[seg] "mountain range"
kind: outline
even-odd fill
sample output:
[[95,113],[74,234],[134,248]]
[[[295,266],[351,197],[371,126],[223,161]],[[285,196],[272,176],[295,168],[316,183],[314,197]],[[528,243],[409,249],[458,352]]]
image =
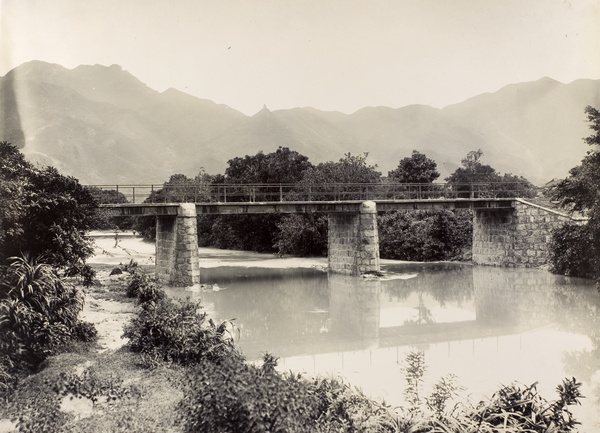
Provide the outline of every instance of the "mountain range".
[[84,65],[71,69],[39,61],[32,61],[19,66],[0,78],[0,139],[12,142],[35,164],[55,166],[61,173],[74,176],[86,184],[161,183],[177,172],[193,176],[203,169],[210,174],[223,173],[230,159],[263,152],[270,153],[282,145],[307,156],[313,164],[338,160],[348,153],[355,155],[368,152],[368,163],[377,165],[385,176],[416,149],[437,162],[442,180],[456,169],[470,150],[483,150],[482,162],[501,172],[523,176],[537,184],[566,176],[569,169],[579,164],[589,147],[581,139],[591,134],[583,111],[588,104],[600,109],[600,80],[583,79],[565,84],[546,77],[536,81],[509,85],[493,93],[482,94],[442,109],[419,104],[399,108],[367,107],[350,114],[306,107],[272,111],[265,107],[253,116],[248,116],[232,108],[173,89],[160,92],[153,90],[119,66]]

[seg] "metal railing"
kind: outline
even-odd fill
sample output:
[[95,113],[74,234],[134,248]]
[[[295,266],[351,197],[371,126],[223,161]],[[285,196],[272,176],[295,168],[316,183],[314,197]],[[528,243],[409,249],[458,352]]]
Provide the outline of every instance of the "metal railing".
[[534,197],[538,190],[525,183],[494,182],[488,183],[451,184],[447,183],[366,183],[276,184],[165,184],[87,185],[99,204],[118,203],[161,203],[184,202],[208,203],[278,202],[295,201],[305,202],[320,201],[378,200],[478,199],[491,198],[521,198]]

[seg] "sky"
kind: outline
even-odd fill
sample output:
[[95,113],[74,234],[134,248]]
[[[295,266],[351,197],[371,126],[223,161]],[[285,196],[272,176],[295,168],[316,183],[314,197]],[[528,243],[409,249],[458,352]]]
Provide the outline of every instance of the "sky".
[[579,78],[600,79],[600,0],[184,0],[0,0],[0,76],[26,61],[39,60],[59,64],[70,69],[82,64],[119,65],[152,88],[161,92],[172,87],[201,98],[227,105],[251,116],[265,105],[271,110],[310,106],[322,110],[351,113],[365,106],[385,106],[397,108],[413,104],[425,104],[440,108],[485,92],[494,92],[511,83],[534,81],[546,76],[567,84]]

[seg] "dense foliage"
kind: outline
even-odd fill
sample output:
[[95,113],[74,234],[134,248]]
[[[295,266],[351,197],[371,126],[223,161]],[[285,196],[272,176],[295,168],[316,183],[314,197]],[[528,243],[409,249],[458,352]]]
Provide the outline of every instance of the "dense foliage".
[[484,433],[501,432],[570,432],[578,425],[568,407],[579,403],[581,384],[574,379],[566,379],[557,388],[558,400],[550,402],[540,396],[535,386],[508,385],[499,389],[489,401],[481,401],[475,406],[453,400],[463,388],[456,384],[456,377],[446,377],[439,380],[428,395],[423,391],[423,376],[426,369],[423,352],[410,352],[405,362],[406,393],[407,407],[392,408],[367,397],[357,390],[334,378],[306,378],[293,373],[279,373],[275,368],[277,359],[266,353],[261,366],[248,364],[239,359],[229,358],[217,365],[204,361],[189,370],[183,399],[178,403],[181,420],[185,432],[237,432],[241,431],[274,432],[385,432],[393,433],[408,432],[445,432],[449,433],[478,432]]
[[437,163],[414,149],[412,154],[410,157],[406,157],[399,161],[398,167],[388,173],[389,180],[393,182],[404,183],[433,183],[440,175],[437,169]]
[[313,167],[306,156],[302,155],[295,151],[291,151],[289,148],[280,146],[276,151],[265,155],[262,151],[253,156],[246,155],[244,158],[238,157],[232,159],[228,161],[228,166],[225,172],[225,176],[216,183],[229,183],[233,184],[244,183],[264,184],[271,183],[295,183],[302,178],[304,172]]
[[433,211],[403,212],[389,212],[378,217],[378,224],[380,248],[380,254],[382,258],[414,261],[428,261],[464,259],[465,251],[469,249],[472,242],[472,216],[470,211],[431,210]]
[[489,165],[483,164],[480,160],[483,155],[481,150],[469,152],[465,158],[461,161],[462,167],[457,168],[450,176],[445,179],[458,193],[458,197],[479,197],[484,192],[488,192],[492,183],[497,197],[508,196],[514,196],[514,192],[518,192],[518,196],[524,198],[530,198],[536,195],[536,187],[523,177],[510,174],[506,174],[502,175]]
[[[90,229],[97,230],[124,230],[133,228],[136,220],[136,217],[111,216],[109,209],[97,208],[95,210],[94,217],[90,225]],[[124,194],[115,190],[106,190],[95,187],[86,186],[86,188],[98,204],[111,204],[128,203],[128,201]]]
[[288,254],[296,256],[325,256],[327,253],[327,217],[322,215],[310,215],[293,214],[282,217],[277,226],[276,240],[273,247],[281,254]]
[[231,329],[231,323],[226,321],[218,325],[203,312],[199,303],[188,300],[175,300],[166,297],[163,291],[142,274],[134,273],[128,285],[128,295],[136,297],[142,306],[137,315],[124,329],[123,336],[129,339],[128,345],[133,351],[141,354],[147,365],[156,365],[162,362],[176,363],[183,365],[196,364],[204,359],[217,364],[226,358],[241,356],[235,347]]
[[[439,176],[436,163],[417,151],[399,161],[398,167],[389,173],[389,179],[383,179],[376,166],[368,163],[368,152],[358,155],[346,154],[336,162],[321,163],[315,166],[309,163],[308,158],[281,146],[276,152],[231,159],[224,175],[210,176],[203,172],[192,179],[180,174],[171,176],[161,189],[152,193],[151,200],[170,202],[201,200],[267,200],[266,194],[283,194],[286,200],[357,200],[366,199],[386,182],[406,184],[408,189],[400,189],[393,194],[395,198],[414,198],[416,193],[421,199],[441,193],[441,187],[435,184],[423,191],[410,189],[412,183],[431,183]],[[292,215],[268,214],[264,215],[201,215],[197,217],[198,240],[200,246],[306,256],[322,256],[327,252],[327,216],[302,214]],[[378,216],[380,243],[381,258],[420,261],[468,259],[472,238],[472,220],[470,212],[433,210],[426,212],[399,212]],[[501,175],[490,166],[481,163],[482,151],[469,152],[458,169],[446,179],[460,197],[481,196],[493,183],[495,196],[511,195],[517,192],[523,197],[534,197],[536,188],[524,178],[508,174]],[[155,236],[155,217],[139,218],[137,228],[147,239]],[[286,189],[248,191],[241,183],[287,183]]]
[[551,250],[553,271],[569,275],[600,278],[600,111],[588,105],[585,110],[591,128],[595,133],[583,139],[591,148],[583,159],[581,164],[571,169],[568,177],[557,184],[551,191],[551,197],[559,202],[562,207],[569,210],[584,213],[589,219],[587,225],[578,227],[570,225],[556,231],[553,237]]
[[84,297],[82,293],[59,277],[51,266],[28,258],[12,258],[9,266],[0,267],[0,354],[0,370],[10,374],[6,377],[14,379],[15,374],[37,367],[44,359],[64,349],[70,341],[77,340],[89,341],[95,339],[95,330],[92,325],[79,321],[78,316],[83,308]]
[[53,166],[39,169],[31,165],[15,147],[6,142],[0,142],[0,262],[11,256],[18,256],[24,251],[35,257],[43,255],[46,263],[62,267],[73,267],[85,261],[92,253],[92,242],[84,237],[85,231],[89,229],[93,221],[96,204],[91,194],[74,178],[61,175]]

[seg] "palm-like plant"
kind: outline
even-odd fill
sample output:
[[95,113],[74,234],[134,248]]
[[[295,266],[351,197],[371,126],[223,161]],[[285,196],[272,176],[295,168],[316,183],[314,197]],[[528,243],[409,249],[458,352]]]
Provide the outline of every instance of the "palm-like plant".
[[78,321],[78,316],[83,307],[83,294],[60,278],[52,267],[26,255],[22,257],[10,257],[8,266],[2,267],[0,274],[0,348],[12,358],[33,366],[51,354],[68,341],[74,328]]

